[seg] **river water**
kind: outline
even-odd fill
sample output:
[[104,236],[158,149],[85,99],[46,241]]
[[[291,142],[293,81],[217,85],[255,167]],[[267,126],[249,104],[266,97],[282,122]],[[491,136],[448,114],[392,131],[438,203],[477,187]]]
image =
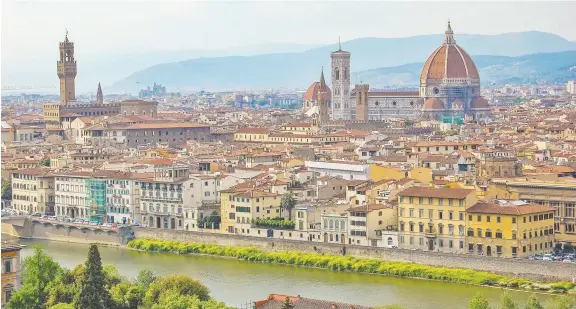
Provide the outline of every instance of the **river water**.
[[[210,288],[211,295],[231,306],[240,306],[252,301],[265,299],[269,293],[275,293],[367,305],[382,305],[396,303],[412,309],[467,308],[468,301],[478,292],[482,292],[495,308],[503,289],[491,288],[423,280],[333,271],[269,264],[256,263],[218,257],[181,255],[165,253],[153,253],[141,252],[114,247],[101,247],[100,251],[103,264],[114,264],[122,275],[134,278],[140,269],[147,268],[160,275],[173,274],[186,274],[201,282]],[[21,240],[20,242],[28,247],[22,250],[22,257],[31,255],[33,250],[32,246],[38,245],[63,266],[70,268],[86,261],[88,245],[39,240]],[[523,305],[530,293],[521,291],[509,291],[512,297]],[[547,299],[547,295],[537,295],[542,299]]]

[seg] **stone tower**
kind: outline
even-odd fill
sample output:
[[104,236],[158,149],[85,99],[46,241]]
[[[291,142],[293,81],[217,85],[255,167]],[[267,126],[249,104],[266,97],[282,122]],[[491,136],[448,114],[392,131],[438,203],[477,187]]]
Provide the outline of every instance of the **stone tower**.
[[74,43],[69,41],[66,30],[65,40],[59,43],[60,60],[57,63],[57,73],[60,80],[60,105],[66,105],[71,103],[75,103],[75,79],[77,72],[77,65],[74,56]]
[[356,95],[356,100],[355,104],[356,114],[356,120],[364,121],[368,121],[368,99],[369,85],[365,84],[355,85]]
[[329,121],[328,104],[329,91],[330,91],[326,84],[323,72],[323,68],[322,68],[320,80],[320,84],[318,88],[318,125],[321,126],[325,124]]
[[98,86],[96,99],[96,103],[99,104],[103,104],[103,95],[101,87],[101,85],[99,82]]
[[351,114],[352,107],[350,104],[350,61],[351,53],[346,51],[342,51],[340,41],[339,44],[339,49],[331,53],[331,57],[332,95],[332,118],[335,120],[351,120],[352,115]]

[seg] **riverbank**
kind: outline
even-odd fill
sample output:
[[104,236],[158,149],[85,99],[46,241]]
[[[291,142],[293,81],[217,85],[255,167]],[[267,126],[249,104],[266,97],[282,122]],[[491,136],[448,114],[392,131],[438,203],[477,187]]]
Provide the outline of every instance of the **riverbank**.
[[521,278],[510,277],[492,273],[459,268],[435,267],[405,262],[389,261],[367,258],[359,258],[348,256],[339,256],[328,254],[306,253],[292,251],[270,252],[265,252],[254,247],[221,246],[212,244],[154,240],[150,239],[136,239],[129,242],[127,246],[134,249],[152,252],[168,252],[182,254],[200,254],[233,258],[246,261],[292,265],[325,269],[337,271],[348,271],[371,274],[376,274],[451,282],[483,286],[490,286],[556,293],[566,293],[574,289],[574,284],[567,282],[544,283]]

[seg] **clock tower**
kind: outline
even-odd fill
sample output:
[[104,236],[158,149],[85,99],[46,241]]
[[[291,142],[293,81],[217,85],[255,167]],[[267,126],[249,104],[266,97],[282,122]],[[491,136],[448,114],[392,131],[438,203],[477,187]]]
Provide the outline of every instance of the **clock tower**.
[[57,60],[57,72],[60,82],[60,105],[74,104],[76,99],[75,96],[75,79],[77,72],[77,64],[74,55],[74,43],[69,41],[68,36],[68,31],[66,31],[66,35],[64,41],[59,43],[59,51],[60,57],[58,62]]

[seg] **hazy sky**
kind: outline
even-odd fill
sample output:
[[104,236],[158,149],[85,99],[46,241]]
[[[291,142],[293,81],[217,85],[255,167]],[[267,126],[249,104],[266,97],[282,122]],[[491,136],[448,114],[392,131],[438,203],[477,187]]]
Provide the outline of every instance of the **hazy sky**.
[[158,0],[154,1],[97,1],[93,0],[53,1],[44,0],[29,1],[2,0],[2,16],[1,25],[3,61],[20,61],[49,53],[57,55],[56,42],[63,40],[65,29],[69,29],[69,36],[85,53],[116,52],[124,53],[154,50],[214,49],[271,43],[302,43],[311,44],[335,42],[340,34],[343,41],[361,37],[401,37],[424,34],[440,33],[444,30],[446,21],[451,19],[455,33],[486,34],[534,30],[555,33],[569,40],[576,40],[576,2],[381,2],[341,1],[337,2],[319,1],[312,2],[278,1],[242,2],[238,1],[218,2],[209,1],[203,2]]

